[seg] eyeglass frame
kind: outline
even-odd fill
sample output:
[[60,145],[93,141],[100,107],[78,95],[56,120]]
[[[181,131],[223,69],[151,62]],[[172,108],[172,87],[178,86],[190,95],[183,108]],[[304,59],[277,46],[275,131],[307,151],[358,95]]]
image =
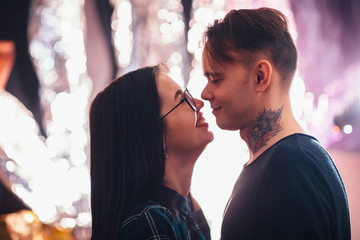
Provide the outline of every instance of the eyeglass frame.
[[[196,112],[198,110],[195,102],[192,96],[188,90],[187,87],[184,92],[184,96],[176,106],[174,107],[162,117],[160,118],[163,119],[179,106],[184,102],[188,102],[187,103],[194,112]],[[188,101],[194,102],[192,103],[195,105],[193,105]],[[190,100],[188,100],[187,96],[188,98],[189,96]]]

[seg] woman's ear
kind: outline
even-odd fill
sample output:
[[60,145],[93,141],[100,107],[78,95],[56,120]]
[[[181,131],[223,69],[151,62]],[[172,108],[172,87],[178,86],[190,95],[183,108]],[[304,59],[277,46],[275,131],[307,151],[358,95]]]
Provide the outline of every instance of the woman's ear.
[[255,71],[256,91],[258,92],[262,92],[266,90],[269,85],[271,81],[272,71],[272,67],[270,62],[266,60],[261,60],[257,62],[255,66]]

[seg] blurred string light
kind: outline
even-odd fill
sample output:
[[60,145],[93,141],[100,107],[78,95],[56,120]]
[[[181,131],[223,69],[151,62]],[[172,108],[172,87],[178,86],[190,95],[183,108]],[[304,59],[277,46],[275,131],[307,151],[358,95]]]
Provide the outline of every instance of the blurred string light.
[[[342,133],[348,135],[357,133],[360,128],[360,89],[359,85],[360,81],[359,74],[360,76],[360,61],[349,66],[344,72],[344,78],[330,85],[328,85],[326,89],[328,93],[332,95],[335,100],[336,111],[333,111],[334,115],[334,119],[333,134],[340,136],[338,140],[342,140]],[[353,145],[357,148],[359,143]]]
[[32,2],[29,30],[30,34],[30,51],[40,82],[40,97],[44,115],[44,124],[48,138],[42,137],[31,113],[15,98],[6,92],[2,92],[0,100],[1,112],[0,167],[3,180],[10,186],[12,191],[19,197],[36,213],[41,221],[48,224],[54,224],[63,228],[72,228],[77,226],[90,227],[91,222],[89,197],[90,193],[90,184],[88,158],[88,105],[92,84],[87,75],[86,58],[83,33],[84,27],[83,0],[63,0],[55,1],[37,0]]
[[[351,65],[344,69],[343,72],[342,77],[326,85],[323,90],[323,93],[316,98],[312,92],[306,92],[302,103],[302,112],[300,120],[304,123],[305,129],[320,140],[325,147],[330,148],[334,146],[339,147],[337,143],[339,143],[342,149],[353,150],[359,147],[359,143],[353,133],[358,130],[360,126],[360,98],[359,96],[360,90],[359,86],[360,62]],[[345,144],[340,143],[345,140],[345,137],[350,140]],[[355,141],[350,141],[353,137]]]
[[345,134],[349,134],[352,133],[353,129],[352,125],[348,124],[343,127],[343,131]]
[[[82,226],[91,224],[89,220],[86,224],[78,218],[81,213],[89,213],[89,199],[90,189],[88,155],[87,149],[89,144],[88,131],[88,106],[91,89],[91,81],[87,75],[86,58],[83,33],[85,28],[84,23],[83,0],[41,1],[34,2],[34,7],[31,25],[39,27],[31,39],[30,51],[39,76],[40,84],[40,93],[42,105],[45,115],[44,122],[48,136],[46,140],[46,145],[52,157],[52,162],[57,171],[48,171],[54,175],[51,179],[52,186],[48,189],[47,194],[51,196],[56,208],[55,222],[60,222],[61,226],[66,228],[76,226],[79,221]],[[72,220],[63,221],[65,217]]]
[[116,50],[118,64],[120,68],[119,75],[137,68],[160,63],[165,63],[175,79],[180,85],[184,85],[184,77],[188,60],[188,54],[185,47],[185,37],[183,17],[183,8],[180,0],[134,0],[130,1],[126,0],[110,0],[114,7],[114,11],[111,24],[113,31],[113,43]]

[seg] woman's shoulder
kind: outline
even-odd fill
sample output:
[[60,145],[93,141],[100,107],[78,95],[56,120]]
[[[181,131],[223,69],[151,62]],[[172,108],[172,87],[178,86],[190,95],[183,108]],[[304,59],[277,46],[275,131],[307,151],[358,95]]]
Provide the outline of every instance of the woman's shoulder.
[[172,239],[174,236],[174,230],[171,221],[171,212],[168,208],[150,200],[147,200],[133,208],[129,213],[124,220],[121,227],[121,234],[123,238],[128,239]]
[[162,216],[166,218],[171,214],[170,210],[166,207],[158,203],[151,200],[146,200],[132,208],[123,221],[122,226],[122,228],[134,222],[139,221],[145,218],[150,215],[157,218],[162,217]]

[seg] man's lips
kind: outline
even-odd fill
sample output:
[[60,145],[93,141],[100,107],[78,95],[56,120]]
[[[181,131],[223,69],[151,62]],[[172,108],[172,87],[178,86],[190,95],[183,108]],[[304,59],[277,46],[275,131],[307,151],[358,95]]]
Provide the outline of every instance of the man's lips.
[[221,107],[212,107],[213,110],[212,113],[215,114],[213,113],[219,110],[223,108]]
[[222,108],[221,106],[216,104],[213,102],[211,104],[211,108],[214,110],[218,110]]

